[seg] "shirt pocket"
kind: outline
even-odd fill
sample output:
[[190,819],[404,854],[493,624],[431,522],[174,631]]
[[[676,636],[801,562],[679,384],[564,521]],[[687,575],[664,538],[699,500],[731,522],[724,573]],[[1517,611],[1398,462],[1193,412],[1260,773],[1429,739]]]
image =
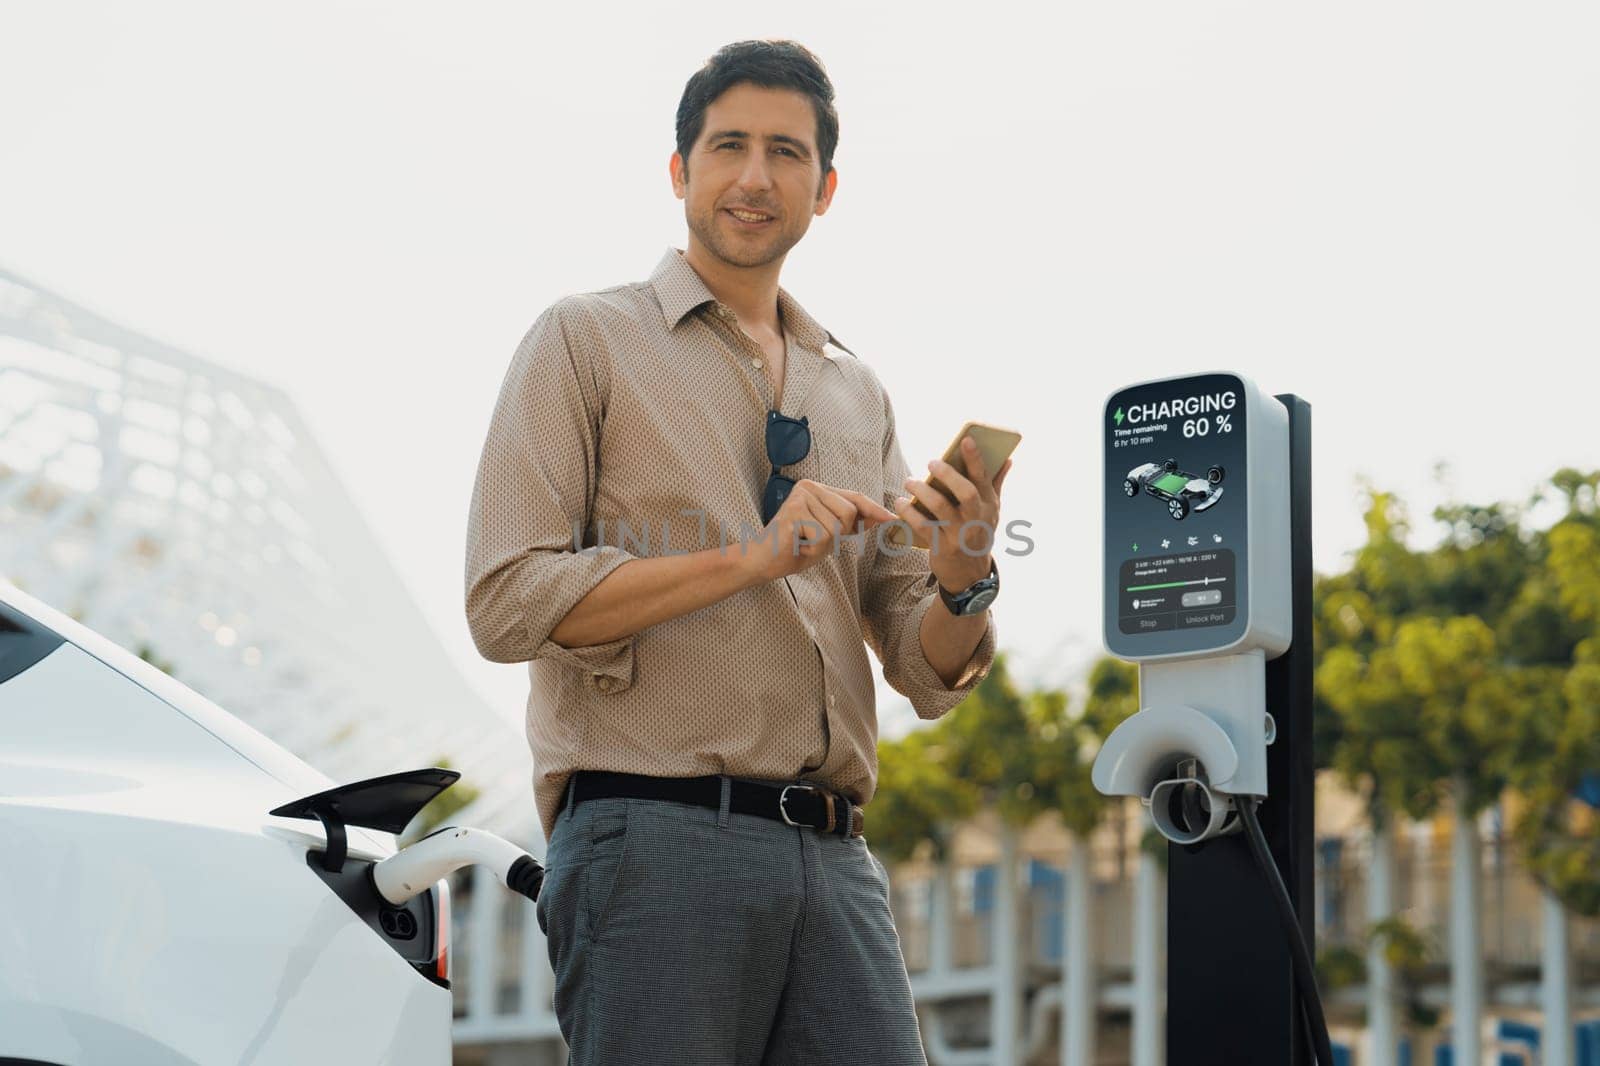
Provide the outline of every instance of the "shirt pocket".
[[850,489],[863,493],[876,502],[881,501],[883,492],[881,442],[876,439],[813,430],[812,447],[806,458],[786,471],[796,480],[808,478],[834,488]]

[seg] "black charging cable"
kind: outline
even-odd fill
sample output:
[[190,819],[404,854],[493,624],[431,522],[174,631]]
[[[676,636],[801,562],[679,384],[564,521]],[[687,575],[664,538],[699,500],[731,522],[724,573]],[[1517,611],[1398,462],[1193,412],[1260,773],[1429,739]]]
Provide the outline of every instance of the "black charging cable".
[[1295,980],[1299,988],[1303,1017],[1317,1061],[1324,1066],[1333,1066],[1332,1048],[1310,953],[1286,886],[1272,857],[1255,812],[1256,800],[1241,796],[1236,808],[1255,859],[1269,883],[1277,910],[1290,950]]

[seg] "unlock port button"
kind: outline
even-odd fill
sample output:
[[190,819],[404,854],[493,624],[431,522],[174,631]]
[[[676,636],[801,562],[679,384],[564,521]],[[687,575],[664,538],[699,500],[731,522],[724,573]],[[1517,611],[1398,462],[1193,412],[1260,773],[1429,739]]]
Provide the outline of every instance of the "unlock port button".
[[1182,606],[1186,608],[1215,605],[1220,603],[1222,596],[1221,589],[1206,590],[1184,593],[1181,598]]

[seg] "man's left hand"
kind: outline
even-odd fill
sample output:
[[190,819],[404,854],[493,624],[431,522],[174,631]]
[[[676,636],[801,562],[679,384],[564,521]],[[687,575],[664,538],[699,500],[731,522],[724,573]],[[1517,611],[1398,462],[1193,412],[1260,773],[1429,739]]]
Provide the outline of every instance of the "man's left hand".
[[[928,462],[929,478],[936,478],[955,498],[955,503],[925,481],[907,477],[904,485],[911,496],[897,498],[893,504],[896,515],[910,526],[916,546],[929,548],[930,568],[942,587],[956,593],[988,575],[992,566],[991,548],[999,525],[1000,489],[1013,461],[1008,458],[991,480],[974,439],[967,435],[962,442],[963,459],[970,476],[965,476],[940,458]],[[913,497],[936,516],[931,521],[912,504]]]

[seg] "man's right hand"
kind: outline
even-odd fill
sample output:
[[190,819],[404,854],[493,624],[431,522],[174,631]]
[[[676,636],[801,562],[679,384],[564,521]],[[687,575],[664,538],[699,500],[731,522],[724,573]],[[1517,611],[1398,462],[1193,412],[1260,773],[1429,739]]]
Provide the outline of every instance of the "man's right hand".
[[900,520],[896,514],[859,491],[829,486],[808,478],[796,482],[782,506],[765,529],[763,538],[742,546],[752,567],[762,580],[772,580],[805,570],[836,550],[837,535],[856,535],[858,520],[869,537],[880,524]]

